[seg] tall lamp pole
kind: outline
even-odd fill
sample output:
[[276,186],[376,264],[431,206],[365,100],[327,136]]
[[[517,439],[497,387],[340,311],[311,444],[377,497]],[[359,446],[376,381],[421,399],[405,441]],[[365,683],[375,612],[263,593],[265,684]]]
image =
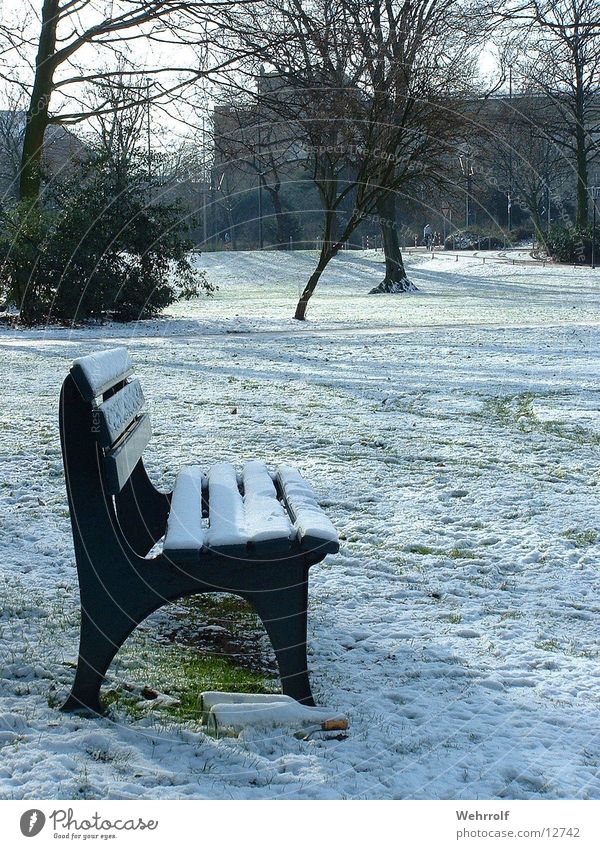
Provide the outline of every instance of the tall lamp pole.
[[258,192],[259,244],[259,249],[263,250],[264,241],[263,234],[263,200],[262,189],[263,175],[261,154],[262,152],[261,147],[262,143],[261,132],[261,117],[259,114],[258,131],[258,162],[259,172],[258,176],[259,182]]
[[448,216],[451,215],[451,210],[449,205],[441,207],[441,212],[443,219],[443,244],[445,248],[446,237],[447,235],[447,228]]
[[513,125],[512,102],[513,87],[512,80],[512,66],[509,66],[509,154],[509,185],[507,201],[507,227],[509,234],[512,228],[512,208],[513,164]]
[[151,122],[150,99],[150,88],[151,80],[148,76],[146,79],[146,86],[147,126],[147,165],[148,181],[150,184],[152,177],[151,146]]
[[593,216],[591,247],[591,268],[595,270],[596,264],[595,250],[596,230],[596,220],[597,210],[596,201],[598,194],[598,187],[595,183],[591,188],[592,192]]
[[203,240],[203,244],[206,248],[208,234],[207,221],[207,168],[206,145],[205,120],[205,116],[203,114],[202,121],[202,194],[203,204],[202,208],[203,216],[203,224],[202,228]]
[[260,171],[258,176],[259,180],[258,203],[259,247],[260,250],[262,250],[264,241],[263,236],[263,220],[262,197],[262,177],[263,179],[262,171]]
[[459,160],[462,173],[466,179],[466,194],[465,217],[465,230],[470,226],[470,199],[472,191],[472,179],[474,172],[472,162],[472,158],[469,152],[459,155]]

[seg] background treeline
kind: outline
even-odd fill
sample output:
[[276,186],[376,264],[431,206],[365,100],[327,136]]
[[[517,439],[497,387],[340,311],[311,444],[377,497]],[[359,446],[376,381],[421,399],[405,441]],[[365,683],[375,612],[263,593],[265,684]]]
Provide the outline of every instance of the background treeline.
[[373,292],[410,292],[413,288],[404,268],[402,249],[423,241],[423,227],[429,223],[436,242],[457,249],[497,247],[530,241],[562,262],[591,261],[600,116],[600,37],[594,0],[508,0],[492,6],[484,0],[247,0],[243,2],[183,2],[179,0],[40,0],[26,8],[9,1],[0,29],[0,78],[3,87],[0,117],[0,300],[24,322],[141,317],[156,314],[175,299],[212,291],[194,265],[193,250],[316,249],[315,264],[294,313],[300,320],[326,266],[340,250],[378,245],[385,254],[385,273]]

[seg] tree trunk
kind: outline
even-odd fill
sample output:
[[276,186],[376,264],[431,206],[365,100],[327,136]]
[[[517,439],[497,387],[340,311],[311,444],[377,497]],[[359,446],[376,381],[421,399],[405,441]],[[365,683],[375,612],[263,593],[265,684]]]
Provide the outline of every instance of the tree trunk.
[[229,241],[226,245],[226,248],[231,248],[231,250],[236,251],[237,249],[237,235],[234,220],[232,208],[228,205],[226,208],[227,222],[229,237]]
[[395,195],[391,193],[384,197],[381,197],[377,203],[377,210],[380,220],[385,261],[385,275],[383,281],[371,290],[369,294],[388,293],[399,293],[413,291],[417,291],[416,287],[407,278],[403,262],[396,225]]
[[308,303],[317,286],[320,278],[329,261],[336,255],[339,250],[340,244],[333,245],[324,241],[316,268],[310,277],[301,295],[296,308],[294,319],[301,321],[305,320]]
[[50,100],[53,89],[54,57],[56,46],[56,33],[59,17],[59,0],[44,0],[42,10],[42,21],[37,54],[33,88],[26,118],[26,124],[23,143],[19,192],[19,200],[29,200],[36,206],[39,202],[41,187],[41,168],[44,137],[48,122],[48,113]]
[[263,182],[264,187],[267,191],[272,204],[275,217],[276,227],[276,247],[281,250],[288,248],[288,236],[286,224],[286,216],[283,210],[279,193],[280,189],[280,185],[274,186],[270,186]]
[[[301,321],[305,320],[308,302],[316,288],[320,278],[329,261],[338,253],[342,245],[341,241],[334,241],[332,237],[334,232],[336,219],[336,213],[330,206],[326,205],[324,212],[323,241],[319,258],[317,265],[301,295],[296,308],[294,319]],[[327,197],[324,202],[327,203]]]
[[537,207],[533,202],[529,207],[529,212],[534,228],[535,235],[539,244],[543,245],[547,250],[547,234],[544,230],[544,226]]

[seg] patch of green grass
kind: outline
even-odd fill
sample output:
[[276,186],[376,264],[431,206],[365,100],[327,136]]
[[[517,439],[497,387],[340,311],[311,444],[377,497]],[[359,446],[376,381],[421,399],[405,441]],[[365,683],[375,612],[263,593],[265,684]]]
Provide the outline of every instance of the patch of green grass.
[[505,421],[509,419],[510,415],[510,397],[505,398],[491,398],[484,401],[482,412],[480,414],[481,417],[488,417],[490,414],[499,419]]
[[559,652],[567,656],[591,659],[596,658],[599,652],[591,649],[579,649],[572,641],[561,646],[556,639],[549,639],[547,640],[539,641],[534,644],[536,648],[550,652]]
[[581,548],[593,545],[598,541],[598,532],[594,529],[578,532],[572,528],[562,534],[563,537],[575,543],[576,547]]
[[431,547],[419,544],[414,544],[409,546],[408,546],[406,550],[411,553],[417,554],[425,556],[426,555],[434,554],[435,550]]
[[559,644],[557,640],[553,639],[549,639],[541,641],[534,643],[535,647],[544,651],[555,652],[559,650]]
[[[260,639],[262,631],[258,618],[249,605],[239,597],[229,594],[194,595],[185,600],[161,628],[160,639],[148,631],[137,630],[118,658],[128,669],[127,675],[136,688],[148,686],[179,701],[178,705],[145,707],[138,690],[132,693],[125,687],[115,686],[103,696],[104,705],[116,706],[135,720],[148,715],[182,722],[199,721],[198,696],[204,690],[261,693],[280,692],[279,681],[273,673],[273,665],[265,654]],[[206,629],[206,625],[219,625],[214,630]],[[119,675],[125,677],[124,669]]]
[[462,615],[458,613],[454,613],[449,615],[449,619],[448,621],[452,624],[460,624],[462,621]]
[[438,549],[428,546],[420,544],[411,544],[405,550],[410,553],[423,556],[430,555],[435,555],[452,559],[466,559],[471,560],[476,558],[477,554],[468,549],[454,548],[447,552],[442,549]]
[[[536,394],[528,392],[517,395],[486,399],[481,413],[476,415],[485,418],[496,417],[502,424],[509,425],[514,424],[520,431],[527,432],[533,430],[565,439],[580,445],[600,445],[600,434],[587,430],[580,426],[568,426],[561,422],[550,420],[542,421],[535,414],[533,407]],[[548,396],[539,395],[543,398]]]
[[145,714],[143,710],[136,706],[140,699],[127,691],[116,688],[113,688],[102,694],[102,705],[107,710],[113,707],[117,707],[123,710],[131,719],[141,719]]
[[475,555],[471,550],[456,548],[454,548],[449,551],[448,556],[452,559],[475,559]]
[[187,657],[182,657],[180,662],[184,680],[179,684],[174,685],[172,695],[181,701],[180,706],[164,707],[164,712],[179,719],[198,718],[198,696],[202,691],[215,690],[228,692],[261,693],[273,692],[276,688],[274,680],[267,678],[262,674],[236,666],[225,657],[201,657],[190,651]]
[[154,666],[150,666],[144,679],[149,680],[153,688],[178,700],[180,704],[150,708],[145,708],[143,698],[137,693],[132,693],[123,688],[115,687],[102,696],[105,707],[117,706],[133,719],[139,719],[149,714],[158,717],[168,717],[179,722],[199,721],[198,698],[200,693],[207,690],[231,692],[267,693],[279,691],[276,680],[263,674],[237,666],[228,657],[202,655],[195,649],[175,646],[158,646]]
[[181,601],[182,606],[201,615],[203,619],[212,619],[219,620],[234,617],[238,618],[245,616],[255,617],[251,607],[239,596],[229,593],[200,594],[189,596]]

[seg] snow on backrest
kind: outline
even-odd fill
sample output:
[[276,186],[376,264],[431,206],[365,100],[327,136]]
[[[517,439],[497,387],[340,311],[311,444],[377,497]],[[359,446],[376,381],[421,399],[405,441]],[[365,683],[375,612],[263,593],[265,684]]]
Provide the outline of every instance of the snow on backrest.
[[117,383],[123,380],[132,372],[133,368],[127,349],[123,347],[119,347],[94,353],[74,360],[71,370],[71,374],[84,400],[91,401]]
[[100,439],[103,447],[108,447],[113,444],[137,417],[144,406],[145,400],[139,379],[135,378],[121,388],[105,401],[98,406],[97,413],[99,419]]

